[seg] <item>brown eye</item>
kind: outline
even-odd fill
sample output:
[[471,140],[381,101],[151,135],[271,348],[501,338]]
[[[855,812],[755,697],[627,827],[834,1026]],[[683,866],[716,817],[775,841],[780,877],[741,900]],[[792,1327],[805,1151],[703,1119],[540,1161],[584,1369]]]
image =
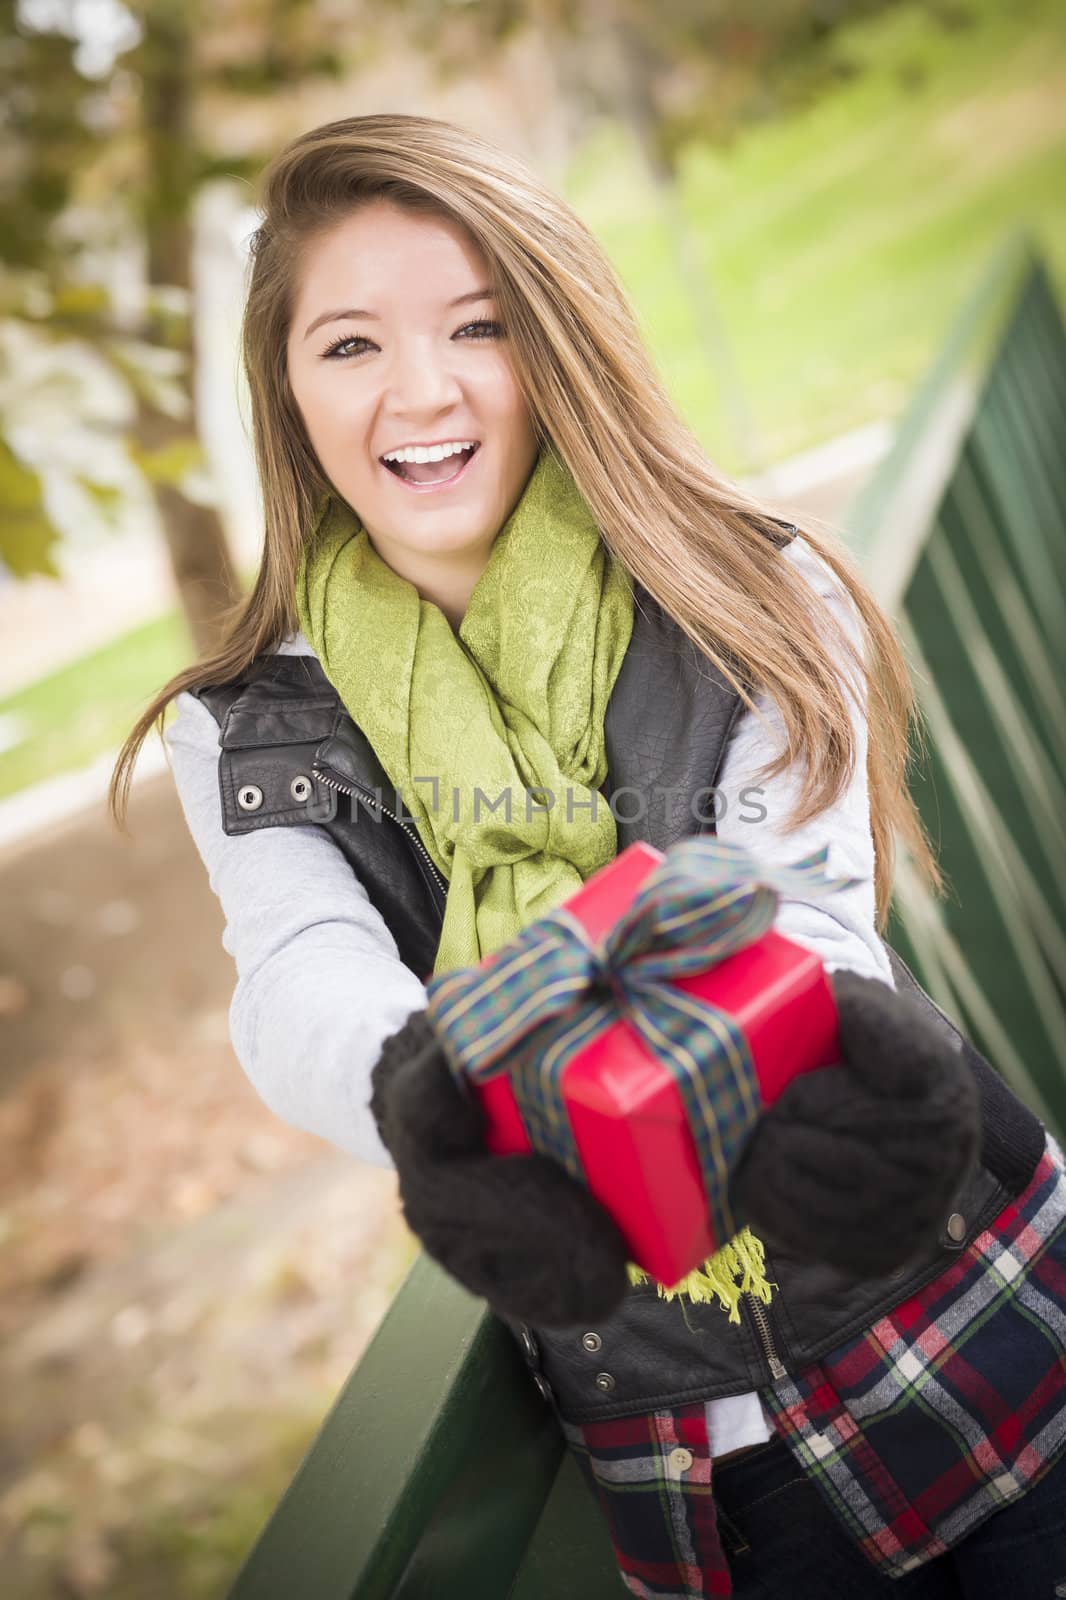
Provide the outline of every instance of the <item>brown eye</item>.
[[462,333],[472,329],[489,330],[489,333],[479,333],[476,337],[491,337],[502,332],[501,326],[497,321],[481,320],[466,325],[457,332]]
[[334,356],[347,345],[369,345],[370,342],[361,336],[342,336],[331,343],[321,354],[322,358],[327,359]]

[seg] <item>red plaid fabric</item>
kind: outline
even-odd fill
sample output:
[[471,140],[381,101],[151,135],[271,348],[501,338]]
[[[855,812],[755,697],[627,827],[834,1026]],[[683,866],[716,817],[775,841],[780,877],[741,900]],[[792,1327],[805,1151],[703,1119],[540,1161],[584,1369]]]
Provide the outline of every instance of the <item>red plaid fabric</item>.
[[[889,1578],[900,1576],[951,1549],[989,1515],[1023,1495],[1066,1450],[1066,1162],[1051,1134],[1028,1187],[934,1281],[817,1363],[759,1391],[778,1432],[871,1564]],[[620,1572],[631,1594],[663,1600],[701,1600],[733,1593],[728,1564],[717,1531],[705,1406],[701,1403],[611,1422],[561,1426],[607,1519]]]
[[988,1515],[1022,1495],[1066,1448],[1066,1182],[1062,1152],[1050,1137],[1030,1183],[938,1278],[857,1337],[796,1377],[782,1379],[763,1395],[776,1426],[871,1562],[892,1577],[900,1575],[951,1548]]
[[626,1587],[636,1596],[692,1600],[733,1594],[730,1570],[718,1536],[716,1513],[711,1486],[711,1461],[705,1403],[699,1403],[601,1423],[561,1424],[569,1446],[606,1518],[618,1566]]

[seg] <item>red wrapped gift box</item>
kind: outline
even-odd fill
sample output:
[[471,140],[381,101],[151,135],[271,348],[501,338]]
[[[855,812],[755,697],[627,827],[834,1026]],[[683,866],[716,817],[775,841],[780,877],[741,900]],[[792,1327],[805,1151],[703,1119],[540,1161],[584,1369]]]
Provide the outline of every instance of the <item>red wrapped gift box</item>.
[[[649,1054],[631,1026],[619,1019],[574,1058],[564,1073],[562,1089],[588,1188],[618,1222],[634,1262],[662,1284],[670,1288],[726,1242],[713,1236],[695,1145],[677,1083],[665,1065]],[[735,1018],[748,1041],[764,1106],[773,1103],[795,1075],[838,1060],[836,1007],[824,967],[816,955],[772,931],[698,975],[677,980],[677,989],[707,1001]],[[642,883],[665,856],[654,847],[638,841],[593,875],[566,904],[595,940],[601,938],[631,902]],[[488,1118],[488,1145],[497,1154],[528,1152],[531,1146],[509,1078],[503,1073],[475,1087]]]

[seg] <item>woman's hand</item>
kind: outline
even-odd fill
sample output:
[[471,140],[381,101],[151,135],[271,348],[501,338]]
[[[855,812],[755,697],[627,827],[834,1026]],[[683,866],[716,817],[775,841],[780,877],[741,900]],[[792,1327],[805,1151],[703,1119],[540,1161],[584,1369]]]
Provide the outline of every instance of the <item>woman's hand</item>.
[[608,1212],[557,1163],[539,1154],[496,1156],[485,1149],[485,1119],[477,1100],[457,1085],[425,1011],[418,1011],[385,1043],[373,1072],[371,1108],[383,1141],[395,1161],[405,1219],[428,1253],[457,1280],[511,1319],[548,1327],[603,1320],[619,1305],[628,1290],[626,1242]]
[[822,1261],[858,1278],[890,1272],[936,1241],[951,1202],[973,1170],[982,1140],[979,1092],[973,1073],[912,996],[897,993],[881,982],[843,971],[829,975],[838,1008],[841,1065],[812,1070],[793,1080],[757,1124],[730,1179],[729,1194],[736,1216],[772,1247],[776,1243],[804,1259]]

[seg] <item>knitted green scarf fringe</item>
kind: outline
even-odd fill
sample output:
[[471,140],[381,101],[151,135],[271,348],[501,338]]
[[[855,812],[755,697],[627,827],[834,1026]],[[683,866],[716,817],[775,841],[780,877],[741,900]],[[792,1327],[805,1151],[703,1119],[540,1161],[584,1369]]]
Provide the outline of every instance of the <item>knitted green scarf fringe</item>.
[[[712,1256],[670,1289],[658,1283],[658,1296],[668,1300],[682,1296],[694,1303],[711,1303],[715,1298],[728,1314],[728,1320],[735,1324],[740,1323],[739,1304],[743,1293],[752,1293],[767,1305],[771,1299],[771,1289],[779,1286],[774,1281],[766,1279],[764,1267],[765,1248],[761,1240],[745,1226]],[[650,1281],[649,1276],[630,1262],[627,1267],[630,1282],[635,1285]]]

